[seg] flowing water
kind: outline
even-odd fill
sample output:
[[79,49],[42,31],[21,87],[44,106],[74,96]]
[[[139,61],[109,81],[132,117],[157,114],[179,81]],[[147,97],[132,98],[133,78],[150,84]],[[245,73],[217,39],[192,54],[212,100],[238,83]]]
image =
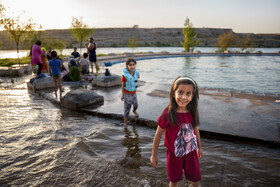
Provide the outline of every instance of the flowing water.
[[[1,79],[0,100],[1,105],[0,112],[0,186],[161,186],[168,186],[168,182],[165,161],[165,150],[162,140],[158,152],[159,164],[156,169],[152,168],[149,163],[155,129],[131,124],[127,127],[122,126],[120,121],[95,117],[88,114],[80,113],[57,107],[48,101],[28,93],[24,81],[28,81],[29,76],[11,81],[11,79]],[[279,168],[280,164],[280,149],[254,145],[237,144],[233,142],[214,140],[202,138],[204,158],[200,160],[202,176],[201,186],[280,186]],[[187,181],[183,180],[180,186],[188,186]]]
[[[31,77],[27,76],[22,78],[0,78],[0,169],[0,186],[122,186],[168,186],[168,177],[167,179],[165,148],[162,140],[158,152],[159,164],[156,169],[152,168],[149,161],[155,129],[131,124],[127,127],[123,126],[119,120],[100,118],[87,114],[60,108],[46,100],[28,93],[25,82]],[[266,95],[279,96],[280,78],[279,57],[232,57],[228,58],[216,57],[202,57],[198,58],[179,58],[145,61],[138,61],[137,68],[140,72],[141,79],[148,83],[156,84],[161,82],[170,83],[179,74],[192,76],[198,83],[199,87],[230,90],[260,95]],[[231,142],[202,138],[202,142],[204,158],[200,160],[202,176],[201,186],[280,186],[280,149],[263,146],[242,144]],[[124,64],[118,64],[109,68],[112,73],[121,74]],[[179,185],[188,187],[188,182],[184,179]],[[164,49],[160,51],[170,51]]]

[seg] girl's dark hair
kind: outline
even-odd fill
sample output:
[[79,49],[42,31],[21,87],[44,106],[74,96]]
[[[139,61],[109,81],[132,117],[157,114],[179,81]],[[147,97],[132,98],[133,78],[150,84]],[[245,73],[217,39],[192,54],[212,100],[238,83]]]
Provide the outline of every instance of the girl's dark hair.
[[135,60],[132,58],[128,58],[126,61],[126,66],[128,66],[130,62],[135,62],[133,63],[137,64]]
[[39,40],[34,44],[41,46],[42,42]]
[[88,57],[88,54],[87,53],[83,53],[83,57],[86,58]]
[[186,106],[187,110],[191,112],[193,119],[193,125],[192,123],[193,128],[194,128],[200,124],[199,119],[198,106],[199,94],[199,90],[197,84],[192,78],[185,76],[179,76],[181,77],[177,77],[173,82],[171,86],[170,93],[169,98],[170,96],[170,101],[168,106],[163,110],[162,114],[163,120],[164,118],[164,113],[167,109],[168,111],[168,120],[170,124],[174,125],[178,125],[179,122],[177,116],[177,112],[178,106],[175,99],[174,94],[175,96],[175,91],[177,90],[179,85],[183,84],[192,85],[193,87],[193,96],[192,101]]

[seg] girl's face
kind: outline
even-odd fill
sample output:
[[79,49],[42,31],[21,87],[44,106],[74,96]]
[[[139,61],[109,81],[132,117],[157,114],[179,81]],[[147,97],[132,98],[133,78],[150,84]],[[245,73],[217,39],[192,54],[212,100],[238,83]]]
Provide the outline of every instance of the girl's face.
[[130,73],[133,73],[136,67],[136,65],[133,61],[131,62],[127,65],[127,69],[128,69]]
[[174,94],[175,100],[178,106],[177,112],[187,112],[187,108],[186,107],[191,101],[193,97],[193,86],[190,84],[180,84]]

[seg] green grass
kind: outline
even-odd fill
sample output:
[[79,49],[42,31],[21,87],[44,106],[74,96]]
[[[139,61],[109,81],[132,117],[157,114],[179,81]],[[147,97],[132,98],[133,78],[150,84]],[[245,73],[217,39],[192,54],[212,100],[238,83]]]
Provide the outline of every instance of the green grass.
[[[18,59],[16,58],[6,58],[4,59],[0,59],[0,66],[4,66],[8,67],[14,65],[18,65],[19,63],[18,64]],[[30,64],[31,62],[31,57],[29,56],[25,57],[20,58],[20,64]],[[70,55],[59,55],[60,58],[68,57]],[[96,56],[107,56],[107,54],[99,54]]]
[[[18,65],[19,63],[17,58],[6,58],[4,59],[0,59],[0,66],[7,66]],[[31,63],[31,59],[29,55],[28,57],[23,57],[18,60],[20,60],[20,64],[29,64]]]

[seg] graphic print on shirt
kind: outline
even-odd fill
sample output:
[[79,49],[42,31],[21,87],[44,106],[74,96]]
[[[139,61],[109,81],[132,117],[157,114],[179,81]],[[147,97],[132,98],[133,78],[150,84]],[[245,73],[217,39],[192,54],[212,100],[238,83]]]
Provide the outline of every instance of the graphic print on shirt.
[[178,135],[174,143],[175,149],[175,151],[174,152],[177,157],[181,157],[197,149],[197,141],[196,136],[194,133],[194,131],[191,124],[189,123],[182,123],[180,126],[180,131],[179,129]]

